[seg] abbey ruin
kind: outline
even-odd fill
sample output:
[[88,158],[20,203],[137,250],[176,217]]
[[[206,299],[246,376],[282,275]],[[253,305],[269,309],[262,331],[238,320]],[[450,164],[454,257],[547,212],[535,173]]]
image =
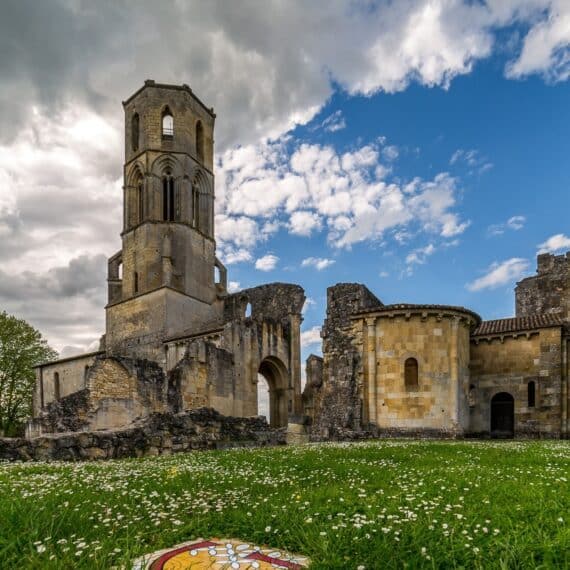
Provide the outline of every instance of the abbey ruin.
[[98,352],[39,365],[28,438],[45,434],[123,430],[155,414],[173,414],[212,407],[219,415],[246,418],[258,415],[257,384],[260,373],[269,385],[271,428],[286,428],[312,440],[408,435],[447,437],[477,436],[568,437],[568,346],[570,338],[570,256],[539,255],[537,275],[521,281],[516,288],[516,318],[486,321],[463,307],[404,304],[385,305],[362,284],[339,284],[329,288],[326,319],[322,330],[323,356],[308,357],[306,386],[302,392],[300,328],[305,294],[299,285],[274,283],[229,294],[226,269],[216,256],[214,221],[214,112],[200,101],[188,86],[162,85],[149,80],[123,104],[125,116],[125,149],[122,248],[109,259],[106,329]]

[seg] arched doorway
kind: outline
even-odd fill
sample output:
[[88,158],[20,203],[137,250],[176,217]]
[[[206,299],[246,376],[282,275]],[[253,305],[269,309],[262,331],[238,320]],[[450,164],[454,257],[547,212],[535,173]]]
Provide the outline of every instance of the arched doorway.
[[491,437],[496,438],[510,438],[514,437],[514,399],[512,395],[506,392],[501,392],[492,397],[491,403]]
[[258,373],[263,376],[267,383],[269,394],[269,422],[271,427],[286,427],[288,423],[289,399],[288,373],[287,369],[281,360],[275,357],[267,357],[261,362]]

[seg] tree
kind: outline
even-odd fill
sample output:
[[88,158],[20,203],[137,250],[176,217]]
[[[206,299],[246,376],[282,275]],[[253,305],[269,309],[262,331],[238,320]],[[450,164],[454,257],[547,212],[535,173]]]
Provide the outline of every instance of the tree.
[[4,310],[0,315],[0,433],[4,432],[6,436],[16,434],[24,421],[31,415],[32,401],[35,379],[34,366],[55,359],[57,354],[47,343],[40,333],[25,321],[9,315]]

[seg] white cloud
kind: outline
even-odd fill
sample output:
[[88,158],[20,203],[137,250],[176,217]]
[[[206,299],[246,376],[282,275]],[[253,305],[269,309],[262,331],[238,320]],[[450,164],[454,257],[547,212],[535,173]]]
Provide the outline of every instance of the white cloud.
[[479,291],[483,289],[493,289],[520,279],[528,270],[530,266],[528,260],[520,258],[512,258],[500,263],[498,262],[493,263],[487,270],[486,274],[467,285],[467,289],[471,291]]
[[234,281],[229,281],[228,285],[228,289],[227,287],[229,293],[233,293],[237,292],[241,290],[240,282]]
[[293,234],[303,236],[310,236],[315,231],[319,231],[323,225],[320,217],[316,212],[298,211],[292,214],[290,218],[289,225],[290,232]]
[[303,260],[301,264],[302,267],[314,267],[320,271],[334,264],[335,260],[324,258],[310,257]]
[[218,224],[222,242],[227,241],[228,246],[250,250],[264,234],[259,232],[259,224],[269,225],[274,228],[284,226],[293,234],[307,236],[326,227],[328,242],[335,247],[348,248],[358,242],[380,239],[386,230],[398,229],[402,236],[413,226],[426,233],[450,237],[463,233],[469,224],[455,210],[461,191],[456,178],[444,172],[427,181],[417,178],[407,183],[387,181],[388,169],[382,169],[382,145],[385,141],[364,145],[349,152],[339,153],[330,146],[315,144],[302,144],[288,153],[282,140],[257,145],[255,150],[240,148],[239,155],[257,157],[254,170],[247,161],[236,159],[236,151],[228,151],[221,158],[219,167],[225,183],[224,203],[219,205]]
[[279,258],[272,254],[266,254],[266,255],[256,260],[255,264],[255,268],[261,271],[269,272],[275,269],[277,265]]
[[541,19],[532,26],[523,41],[522,49],[518,57],[507,65],[506,76],[512,78],[522,78],[532,74],[540,74],[550,81],[556,82],[568,79],[570,75],[570,3],[566,0],[552,0],[548,2],[535,2],[542,5],[544,12]]
[[[376,3],[335,0],[327,7],[325,27],[320,3],[267,1],[262,11],[255,2],[160,3],[140,0],[135,11],[126,0],[118,0],[93,10],[81,2],[40,2],[30,11],[25,2],[15,2],[0,21],[0,66],[4,70],[0,79],[0,265],[10,279],[19,279],[27,270],[41,275],[83,256],[111,255],[120,248],[123,126],[120,101],[139,88],[143,77],[179,84],[191,78],[194,91],[217,111],[216,148],[222,158],[216,166],[216,214],[218,253],[228,264],[253,261],[255,248],[281,228],[304,232],[327,231],[329,244],[347,248],[358,242],[381,239],[389,229],[447,236],[459,235],[469,225],[456,210],[461,191],[457,179],[443,172],[431,180],[388,181],[396,154],[383,140],[342,155],[323,145],[301,147],[290,157],[285,142],[292,126],[309,123],[330,99],[336,84],[350,94],[403,91],[410,83],[447,88],[455,76],[468,73],[502,41],[497,32],[514,24],[522,31],[521,44],[506,72],[510,78],[539,74],[554,82],[568,77],[569,4],[564,0],[489,0],[485,2],[408,0]],[[54,308],[55,299],[35,300],[33,311],[49,339],[61,347],[86,345],[102,331],[101,306]],[[3,308],[27,316],[32,310],[23,300],[0,298]],[[346,125],[341,112],[335,112],[323,128],[335,131]],[[300,210],[314,222],[310,229],[298,222]],[[478,171],[491,165],[483,161]]]
[[321,335],[321,329],[318,325],[311,328],[311,329],[301,332],[301,345],[304,349],[310,346],[319,345],[322,343]]
[[501,235],[508,229],[512,230],[517,231],[523,228],[526,222],[526,217],[521,215],[517,215],[509,218],[505,223],[495,224],[492,225],[487,228],[487,232],[490,236]]
[[337,110],[323,120],[320,126],[327,132],[335,132],[346,128],[346,122],[341,110]]
[[465,150],[463,149],[457,149],[450,158],[450,165],[456,165],[461,163],[465,165],[470,169],[468,174],[481,174],[493,168],[493,164],[476,149]]
[[432,255],[436,250],[435,246],[432,243],[422,248],[419,248],[410,253],[406,257],[406,263],[410,265],[415,264],[425,264],[427,260],[427,257]]
[[316,301],[310,297],[306,297],[302,310],[302,314],[305,315],[306,312],[310,310],[311,307],[316,305]]
[[539,251],[538,252],[539,254],[544,253],[549,253],[558,252],[564,250],[570,250],[570,238],[563,234],[557,234],[552,236],[538,246]]

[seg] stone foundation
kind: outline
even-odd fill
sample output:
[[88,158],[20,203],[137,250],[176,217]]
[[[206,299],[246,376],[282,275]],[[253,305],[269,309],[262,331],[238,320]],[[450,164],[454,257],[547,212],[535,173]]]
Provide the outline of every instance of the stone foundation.
[[282,445],[286,443],[286,431],[282,429],[271,429],[263,417],[240,418],[224,416],[210,408],[202,408],[179,414],[165,413],[154,413],[143,421],[119,430],[56,434],[31,438],[0,438],[0,460],[20,460],[25,461],[36,460],[65,460],[70,461],[126,458],[168,454],[198,450],[220,449],[234,447],[259,447],[272,445]]

